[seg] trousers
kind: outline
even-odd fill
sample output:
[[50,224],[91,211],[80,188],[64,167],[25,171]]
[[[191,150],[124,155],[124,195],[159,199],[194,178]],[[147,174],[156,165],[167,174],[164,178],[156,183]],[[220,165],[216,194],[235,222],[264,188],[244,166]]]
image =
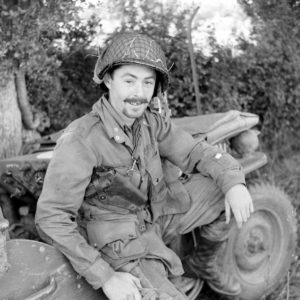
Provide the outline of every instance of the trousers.
[[[186,234],[197,228],[203,228],[203,235],[211,235],[215,234],[209,230],[205,230],[205,226],[211,223],[219,217],[225,209],[224,204],[224,195],[222,192],[210,178],[205,177],[200,174],[194,174],[183,184],[188,192],[191,199],[191,204],[190,208],[187,212],[182,214],[166,215],[158,218],[154,224],[152,224],[152,229],[162,242],[172,248],[175,243],[180,240],[180,235]],[[152,258],[141,258],[137,261],[122,266],[120,270],[129,272],[138,277],[141,281],[143,288],[141,292],[144,300],[167,300],[171,299],[178,300],[183,300],[188,299],[184,293],[177,287],[173,283],[172,277],[167,271],[163,263],[155,258],[151,259]],[[173,250],[176,252],[176,245]]]
[[224,194],[211,178],[202,176],[201,174],[193,174],[189,180],[184,183],[184,185],[191,199],[191,205],[189,209],[186,213],[180,214],[162,216],[157,222],[156,226],[159,226],[162,236],[163,241],[167,244],[170,244],[174,239],[178,237],[178,234],[182,235],[190,232],[194,229],[211,223],[219,217],[225,209],[224,198]]

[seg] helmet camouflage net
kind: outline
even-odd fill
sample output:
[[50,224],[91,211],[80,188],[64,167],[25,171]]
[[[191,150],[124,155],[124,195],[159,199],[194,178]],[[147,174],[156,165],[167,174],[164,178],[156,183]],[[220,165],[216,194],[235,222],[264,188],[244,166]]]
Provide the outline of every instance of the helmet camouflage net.
[[159,45],[152,39],[144,35],[135,33],[122,33],[113,38],[111,42],[99,57],[95,66],[94,73],[94,81],[99,84],[103,82],[104,75],[115,66],[127,64],[138,64],[148,66],[153,68],[161,74],[160,78],[161,84],[161,92],[166,91],[169,79],[168,76],[168,69],[166,65],[166,59],[164,53]]

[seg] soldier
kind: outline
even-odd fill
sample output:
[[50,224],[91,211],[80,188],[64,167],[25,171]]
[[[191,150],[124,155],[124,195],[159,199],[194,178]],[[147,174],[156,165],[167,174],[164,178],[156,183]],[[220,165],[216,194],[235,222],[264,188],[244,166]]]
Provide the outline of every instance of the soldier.
[[[70,261],[75,270],[87,280],[94,289],[102,288],[109,300],[142,299],[187,299],[177,284],[181,275],[204,279],[215,291],[228,295],[240,294],[240,284],[231,274],[221,269],[214,258],[227,238],[231,210],[239,227],[248,219],[253,209],[252,199],[245,185],[244,175],[238,162],[225,152],[202,141],[196,141],[187,133],[174,125],[169,117],[154,110],[149,104],[154,97],[168,89],[168,69],[163,51],[153,39],[137,33],[124,33],[115,37],[98,59],[94,72],[95,81],[105,86],[108,91],[94,105],[90,113],[72,122],[66,129],[58,141],[51,161],[48,167],[42,192],[37,205],[36,224],[42,238],[59,249]],[[196,228],[200,228],[201,238],[194,252],[181,259],[171,248],[172,243],[180,236]],[[185,184],[175,178],[171,178],[165,170],[162,159],[166,159],[191,176]]]

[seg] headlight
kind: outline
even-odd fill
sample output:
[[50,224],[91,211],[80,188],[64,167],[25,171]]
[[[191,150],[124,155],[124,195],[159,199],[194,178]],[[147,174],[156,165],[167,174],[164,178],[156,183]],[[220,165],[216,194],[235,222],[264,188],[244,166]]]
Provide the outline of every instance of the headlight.
[[257,150],[259,145],[259,141],[258,136],[260,132],[254,129],[250,129],[245,131],[234,137],[230,140],[231,148],[235,151],[241,156],[245,156],[250,155]]

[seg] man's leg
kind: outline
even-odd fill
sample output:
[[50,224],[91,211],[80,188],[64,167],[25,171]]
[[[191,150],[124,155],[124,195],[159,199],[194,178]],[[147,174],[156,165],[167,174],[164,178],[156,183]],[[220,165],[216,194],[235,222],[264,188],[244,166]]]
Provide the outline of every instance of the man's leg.
[[130,263],[124,266],[119,270],[123,271],[128,272],[137,277],[140,281],[142,288],[140,291],[143,300],[188,300],[188,299],[183,292],[176,288],[174,284],[168,279],[168,274],[165,267],[161,261],[157,259],[141,258],[138,262]]
[[207,281],[210,287],[217,292],[228,295],[238,295],[240,292],[240,284],[233,275],[222,267],[223,263],[222,259],[228,237],[230,227],[225,222],[225,216],[223,214],[211,224],[203,226],[200,230],[200,237],[197,246],[192,253],[184,257],[182,260],[183,267],[185,271],[184,275],[188,277],[199,277]]
[[173,251],[166,246],[161,237],[162,233],[160,229],[164,227],[162,223],[173,217],[170,215],[159,218],[155,223],[146,223],[146,231],[139,236],[140,242],[147,247],[147,251],[144,256],[134,259],[134,258],[127,263],[121,266],[118,270],[128,272],[140,279],[142,289],[140,290],[143,300],[188,300],[188,299],[184,291],[179,288],[171,282],[169,276],[172,274],[178,276],[183,273],[182,265],[179,257],[177,257]]
[[217,258],[222,256],[222,252],[227,241],[230,228],[225,222],[224,211],[224,195],[211,179],[198,174],[194,174],[189,181],[185,183],[185,187],[189,193],[192,200],[191,208],[184,215],[175,215],[171,222],[166,225],[163,238],[166,243],[171,244],[176,234],[185,234],[196,228],[200,228],[200,237],[197,241],[197,245],[193,252],[184,257],[182,261],[185,272],[184,276],[191,277],[198,277],[204,279],[209,284],[211,288],[220,293],[228,295],[236,295],[240,293],[240,283],[235,279],[231,273],[224,272],[220,263]]

